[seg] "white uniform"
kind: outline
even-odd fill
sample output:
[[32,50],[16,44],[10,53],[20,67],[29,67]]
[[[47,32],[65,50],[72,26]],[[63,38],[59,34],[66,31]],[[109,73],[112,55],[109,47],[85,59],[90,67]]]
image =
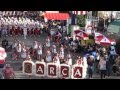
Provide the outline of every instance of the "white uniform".
[[46,57],[46,61],[49,62],[53,61],[52,60],[51,52],[49,50],[49,52]]
[[64,59],[64,51],[60,51],[59,56],[61,59]]
[[22,50],[21,44],[18,44],[20,45],[16,47],[18,48],[16,48],[18,53],[20,53]]
[[42,47],[39,47],[37,50],[38,55],[42,55]]
[[16,48],[17,46],[17,42],[14,42],[12,46],[12,48]]
[[36,41],[33,45],[33,49],[37,49],[38,47],[38,45]]
[[26,49],[24,47],[21,54],[21,56],[24,60],[27,56]]
[[72,58],[68,58],[67,60],[67,64],[70,65],[72,65]]
[[27,33],[27,27],[24,27],[23,31],[24,37],[24,39],[26,39]]
[[60,62],[59,57],[55,57],[53,60],[53,63],[57,63],[55,64],[60,65]]
[[85,57],[83,57],[84,64],[83,68],[84,66],[83,74],[83,78],[86,78],[88,65],[87,62],[87,58]]
[[54,44],[52,48],[52,53],[57,53],[56,48],[56,46]]
[[52,37],[55,33],[54,30],[51,30],[50,33]]
[[50,40],[48,38],[46,42],[46,47],[50,47]]

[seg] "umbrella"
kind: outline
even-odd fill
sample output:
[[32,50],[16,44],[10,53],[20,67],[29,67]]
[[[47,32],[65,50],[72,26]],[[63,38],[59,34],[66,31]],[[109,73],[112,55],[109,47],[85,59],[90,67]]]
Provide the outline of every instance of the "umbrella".
[[103,34],[96,32],[93,34],[95,35],[95,39],[98,38],[103,38],[105,36]]
[[74,32],[77,38],[78,36],[80,39],[87,40],[89,39],[89,35],[85,32],[81,30],[75,30]]
[[110,39],[104,36],[103,38],[97,38],[95,39],[95,43],[108,46],[112,44],[116,44],[115,40]]
[[4,64],[5,63],[5,59],[7,56],[7,55],[4,48],[0,47],[0,64]]

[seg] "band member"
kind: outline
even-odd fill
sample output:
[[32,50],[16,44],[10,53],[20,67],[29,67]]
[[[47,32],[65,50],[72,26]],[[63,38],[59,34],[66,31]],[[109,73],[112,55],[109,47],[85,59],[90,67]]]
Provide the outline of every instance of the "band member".
[[35,28],[34,33],[35,36],[37,36],[38,32],[38,30],[39,29]]
[[16,48],[17,52],[16,55],[17,53],[17,59],[21,57],[20,56],[22,49],[21,43],[19,42]]
[[27,33],[27,27],[25,26],[23,30],[24,38],[25,39],[26,39]]
[[82,75],[84,76],[81,78],[86,78],[87,72],[87,61],[83,61],[86,60],[80,56],[78,56],[78,59],[76,61],[76,65],[80,66],[80,68],[81,66],[83,70],[82,74],[83,73]]
[[31,31],[30,35],[33,36],[34,32],[34,28],[33,28],[29,31]]
[[42,47],[40,43],[37,50],[37,52],[38,58],[37,58],[39,61],[42,55]]
[[20,26],[18,26],[17,31],[18,31],[18,35],[20,35],[21,31]]
[[56,55],[55,57],[54,55],[53,62],[53,63],[57,63],[55,64],[60,65],[60,61],[58,55]]
[[64,50],[63,45],[61,45],[59,53],[59,56],[61,63],[64,63]]
[[41,59],[41,62],[45,62],[45,60],[43,59]]
[[12,31],[12,36],[16,35],[15,34],[15,26],[13,26]]
[[33,55],[36,59],[37,52],[36,54],[38,46],[38,42],[36,41],[34,41],[33,46]]
[[27,56],[25,60],[28,61],[32,61],[32,60],[29,54],[27,54]]
[[25,46],[22,48],[21,57],[24,61],[27,57],[27,51]]
[[39,26],[38,31],[38,35],[41,35],[42,33],[42,31]]
[[50,46],[50,39],[48,37],[46,40],[46,47],[49,48]]
[[76,65],[84,65],[84,64],[83,60],[81,56],[78,56],[77,60],[76,61]]
[[72,61],[71,54],[69,52],[67,55],[66,64],[71,65],[72,65]]
[[27,32],[28,36],[30,36],[31,31],[30,27],[28,27]]
[[77,45],[74,40],[73,42],[72,40],[71,45],[73,47],[71,47],[74,52],[76,52],[77,46]]
[[14,51],[15,51],[18,43],[16,39],[14,39],[14,41],[12,45],[13,52]]
[[2,42],[2,47],[6,50],[7,50],[8,44],[8,42],[5,38]]
[[52,52],[53,54],[57,53],[56,46],[54,43],[52,46]]
[[9,25],[9,33],[11,37],[12,35],[12,27],[13,26]]
[[46,55],[46,61],[47,63],[52,62],[52,56],[50,50],[47,50]]
[[16,27],[15,25],[15,35],[17,36],[19,32],[17,25]]

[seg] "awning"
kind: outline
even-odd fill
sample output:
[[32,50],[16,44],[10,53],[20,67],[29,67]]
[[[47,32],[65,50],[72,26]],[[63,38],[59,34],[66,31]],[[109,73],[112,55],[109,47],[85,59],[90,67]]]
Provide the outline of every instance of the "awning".
[[45,18],[49,20],[67,20],[69,18],[69,14],[67,13],[45,13],[44,18]]

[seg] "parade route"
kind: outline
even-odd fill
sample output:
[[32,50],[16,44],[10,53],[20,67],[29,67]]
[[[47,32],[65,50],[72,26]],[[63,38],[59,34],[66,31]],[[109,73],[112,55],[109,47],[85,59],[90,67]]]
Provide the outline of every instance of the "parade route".
[[[24,75],[22,72],[22,67],[21,69],[22,63],[24,61],[20,60],[12,60],[12,58],[10,58],[11,54],[10,56],[10,52],[8,52],[8,56],[6,60],[6,63],[12,64],[11,65],[15,71],[15,74],[16,78],[14,79],[29,79],[29,76],[28,75]],[[26,42],[24,43],[28,45],[26,46],[31,46],[33,42],[33,41],[36,39],[32,37],[31,39],[31,37],[27,37],[27,39],[23,39],[22,35],[20,38],[19,36],[19,40]],[[39,40],[42,44],[46,38],[46,37],[48,35],[44,34],[37,38],[38,42]],[[49,79],[51,78],[43,77],[45,78],[38,77],[34,75],[33,74],[32,79]],[[106,79],[120,79],[120,76],[111,76],[108,78],[107,76]],[[93,79],[100,79],[100,75],[94,74],[93,77]],[[6,37],[6,39],[10,42],[12,42],[12,37]],[[77,53],[73,54],[76,55],[74,57],[78,55],[81,55]],[[73,63],[75,63],[74,59],[73,58]],[[34,59],[33,61],[35,61]]]

